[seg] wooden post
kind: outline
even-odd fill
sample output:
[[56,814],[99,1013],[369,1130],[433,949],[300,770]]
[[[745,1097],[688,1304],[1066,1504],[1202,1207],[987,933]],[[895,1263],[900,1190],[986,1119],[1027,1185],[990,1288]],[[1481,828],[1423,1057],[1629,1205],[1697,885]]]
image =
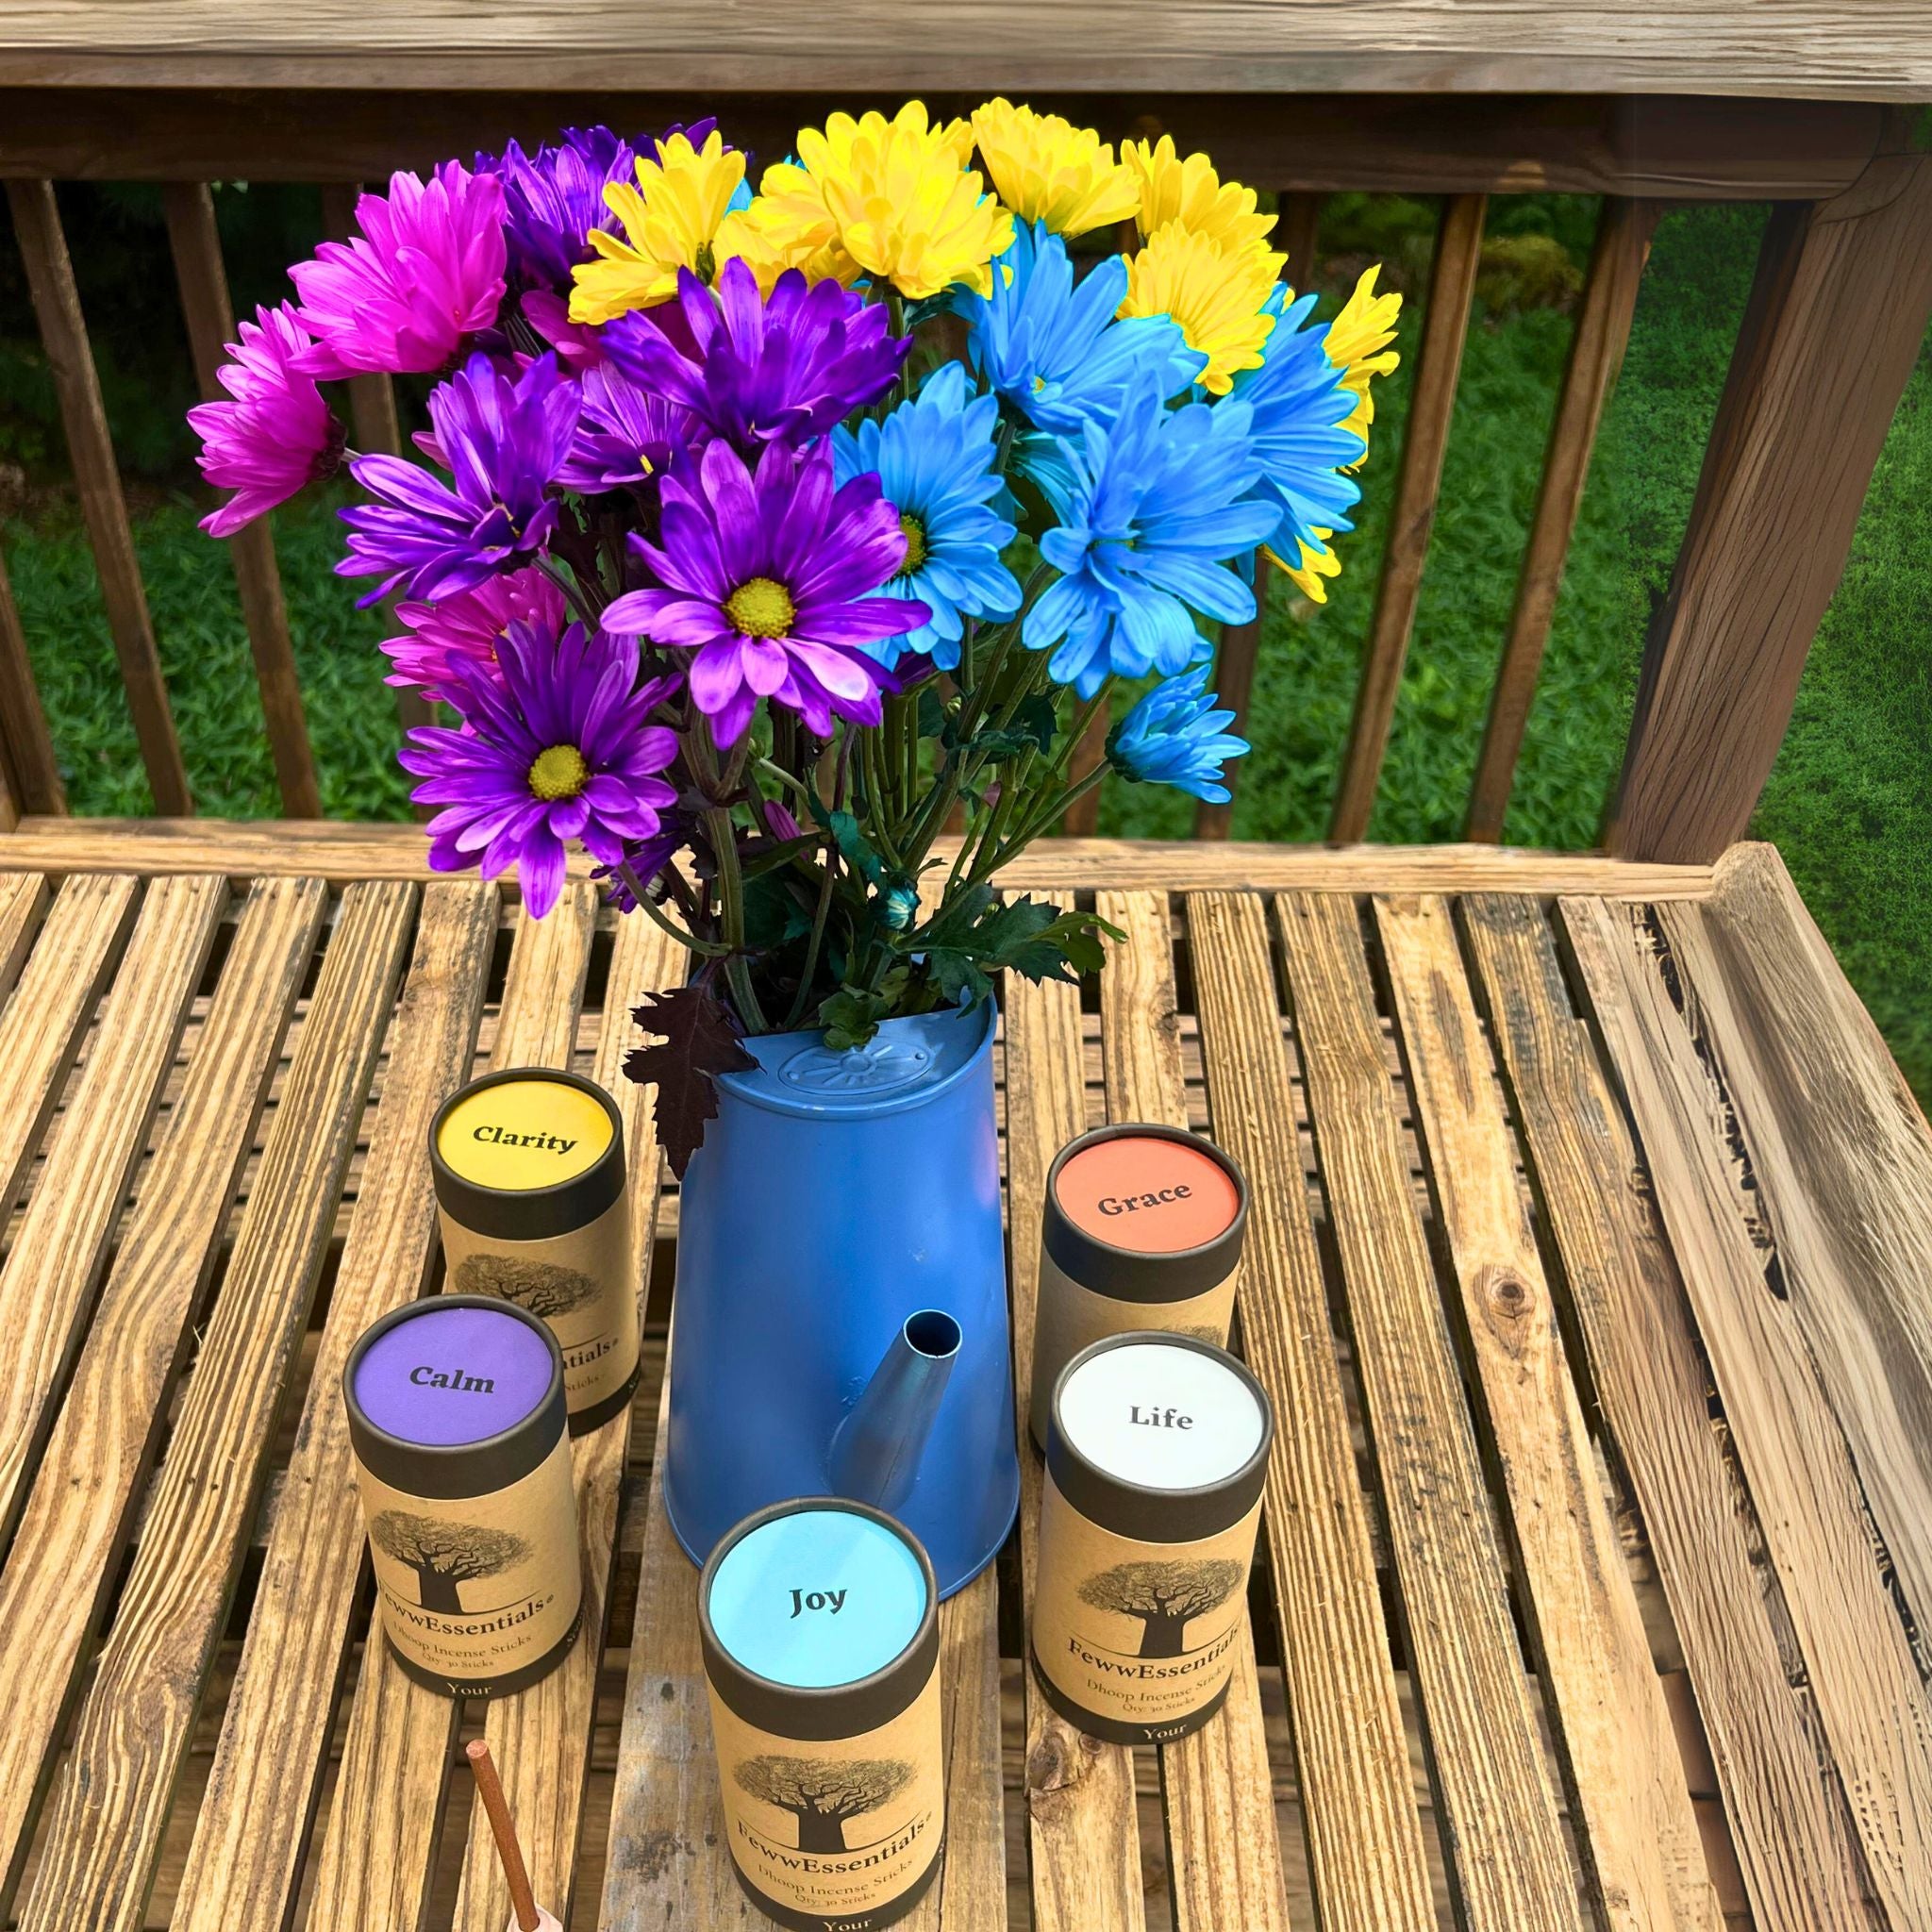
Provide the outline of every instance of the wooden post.
[[1352,843],[1363,839],[1371,817],[1420,589],[1433,523],[1481,245],[1486,198],[1479,194],[1457,194],[1443,203],[1382,571],[1344,760],[1331,816],[1330,840]]
[[[1257,552],[1252,581],[1257,611],[1250,623],[1224,628],[1216,665],[1214,689],[1221,708],[1234,710],[1239,731],[1249,711],[1259,642],[1264,622],[1267,584],[1274,568]],[[1224,840],[1231,836],[1232,799],[1226,804],[1197,802],[1193,829],[1195,839]],[[1240,760],[1225,767],[1224,781],[1232,793],[1240,772]]]
[[159,814],[192,815],[192,800],[162,675],[95,370],[51,181],[15,178],[6,187],[42,341],[57,390],[81,508],[87,524],[107,614],[141,752]]
[[[1104,706],[1090,721],[1070,762],[1069,779],[1075,782],[1092,773],[1105,760],[1107,740],[1112,724],[1109,708]],[[1097,833],[1101,788],[1097,786],[1073,802],[1061,821],[1064,834],[1071,837],[1091,837]]]
[[[302,697],[270,525],[259,517],[227,540],[248,635],[284,813],[289,817],[318,818],[321,808]],[[206,183],[167,183],[162,191],[171,245],[199,386],[205,398],[218,399],[225,394],[217,378],[225,345],[236,338],[235,319],[224,268],[211,195]]]
[[1624,357],[1657,210],[1656,204],[1605,199],[1551,436],[1468,810],[1466,836],[1474,841],[1500,841],[1520,750],[1587,477],[1600,415]]
[[5,767],[15,817],[31,813],[64,813],[67,809],[63,785],[26,650],[25,634],[4,564],[0,559],[0,765]]
[[1653,618],[1620,787],[1605,842],[1621,857],[1708,861],[1743,834],[1789,722],[1809,642],[1840,575],[1874,465],[1932,315],[1932,156],[1894,154],[1877,157],[1850,189],[1818,205],[1780,205],[1773,214],[1669,591]]

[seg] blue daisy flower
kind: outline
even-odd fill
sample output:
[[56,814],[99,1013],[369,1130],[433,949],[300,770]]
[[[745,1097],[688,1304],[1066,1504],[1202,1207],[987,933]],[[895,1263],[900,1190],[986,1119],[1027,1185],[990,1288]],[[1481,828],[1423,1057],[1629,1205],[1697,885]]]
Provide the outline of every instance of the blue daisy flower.
[[1252,549],[1279,523],[1279,506],[1252,496],[1262,474],[1247,405],[1229,400],[1167,409],[1155,378],[1142,377],[1110,425],[1091,422],[1062,450],[1073,481],[1061,526],[1043,535],[1041,553],[1061,575],[1027,613],[1021,636],[1029,649],[1053,649],[1048,675],[1090,699],[1109,676],[1173,675],[1198,661],[1209,648],[1194,624],[1193,611],[1232,624],[1254,616],[1253,591],[1225,564]]
[[876,471],[884,497],[897,508],[908,546],[903,573],[873,594],[920,600],[931,612],[928,623],[902,637],[881,640],[864,647],[890,669],[906,651],[929,657],[943,671],[958,665],[965,619],[1010,618],[1022,605],[1021,588],[1000,557],[1015,536],[1015,525],[987,506],[1004,488],[994,466],[998,400],[991,394],[968,399],[964,367],[953,361],[928,376],[915,398],[895,408],[883,421],[862,420],[856,432],[841,424],[832,432],[837,481]]
[[1231,795],[1224,781],[1224,762],[1246,755],[1251,748],[1246,741],[1224,731],[1237,715],[1232,710],[1217,709],[1218,697],[1205,689],[1210,669],[1206,664],[1158,684],[1140,698],[1109,736],[1107,753],[1114,769],[1131,781],[1167,784],[1210,803],[1226,804]]
[[1158,382],[1164,399],[1189,389],[1208,358],[1188,347],[1179,325],[1167,317],[1114,318],[1127,291],[1127,263],[1117,255],[1095,265],[1077,285],[1063,238],[1016,223],[1013,244],[993,263],[992,296],[959,295],[955,304],[969,324],[968,351],[976,371],[1039,430],[1074,436],[1088,420],[1110,420],[1131,386],[1145,375]]
[[1358,402],[1326,355],[1324,328],[1302,328],[1317,299],[1309,293],[1282,309],[1283,289],[1269,299],[1278,320],[1264,347],[1261,366],[1236,376],[1230,399],[1246,405],[1252,412],[1251,432],[1263,473],[1256,496],[1275,508],[1279,521],[1265,541],[1281,556],[1295,558],[1299,539],[1319,549],[1318,530],[1332,534],[1353,529],[1348,514],[1360,496],[1359,487],[1342,469],[1360,462],[1367,447],[1357,432],[1341,426]]

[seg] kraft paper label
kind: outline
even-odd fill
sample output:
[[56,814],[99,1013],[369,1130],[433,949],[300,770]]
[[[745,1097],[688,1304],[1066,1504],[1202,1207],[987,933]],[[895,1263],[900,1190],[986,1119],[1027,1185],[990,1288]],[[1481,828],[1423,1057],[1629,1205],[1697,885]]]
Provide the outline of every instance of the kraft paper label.
[[1036,1441],[1046,1442],[1054,1387],[1066,1363],[1091,1343],[1124,1331],[1152,1330],[1184,1334],[1225,1348],[1234,1307],[1238,1266],[1222,1281],[1191,1299],[1159,1302],[1124,1300],[1091,1291],[1064,1273],[1041,1242],[1030,1422]]
[[442,1209],[441,1215],[449,1292],[494,1295],[512,1302],[548,1324],[563,1355],[567,1406],[573,1414],[591,1408],[621,1390],[637,1367],[640,1346],[628,1198],[625,1193],[593,1222],[561,1236],[533,1241],[508,1241],[474,1233]]
[[421,1498],[390,1487],[358,1464],[357,1472],[385,1627],[397,1650],[426,1672],[458,1687],[487,1683],[534,1663],[561,1642],[577,1618],[581,1598],[581,1574],[568,1436],[563,1436],[542,1464],[517,1482],[490,1494],[458,1499]]
[[1220,1695],[1232,1671],[1261,1505],[1258,1500],[1247,1515],[1217,1536],[1191,1542],[1149,1544],[1116,1536],[1089,1520],[1068,1502],[1049,1475],[1043,1492],[1031,1647],[1040,1668],[1072,1706],[1119,1724],[1142,1726],[1149,1743],[1186,1734],[1190,1719]]
[[832,1741],[792,1740],[765,1732],[742,1721],[712,1692],[709,1699],[728,1847],[741,1872],[757,1891],[788,1910],[858,1928],[900,1899],[924,1875],[943,1842],[944,1807],[940,1677],[937,1664],[924,1690],[900,1716],[876,1730]]
[[613,1131],[609,1115],[595,1097],[572,1085],[533,1074],[531,1078],[504,1080],[478,1089],[458,1101],[444,1118],[438,1136],[438,1152],[451,1170],[474,1185],[514,1192],[559,1185],[590,1171],[608,1149]]

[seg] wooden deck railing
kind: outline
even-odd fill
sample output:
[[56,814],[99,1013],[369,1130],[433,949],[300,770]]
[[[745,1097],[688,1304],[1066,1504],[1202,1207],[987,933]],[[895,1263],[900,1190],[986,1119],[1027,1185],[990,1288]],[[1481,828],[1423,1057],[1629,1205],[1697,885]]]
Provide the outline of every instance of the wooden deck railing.
[[[1368,828],[1424,574],[1490,195],[1553,191],[1598,193],[1603,204],[1466,814],[1469,840],[1498,841],[1603,408],[1625,346],[1653,223],[1673,201],[1764,200],[1774,205],[1671,587],[1652,620],[1622,776],[1604,815],[1607,848],[1629,858],[1707,862],[1742,833],[1784,733],[1811,636],[1840,574],[1873,465],[1932,311],[1932,158],[1911,152],[1901,110],[1855,103],[1540,96],[1081,96],[1055,104],[1111,135],[1159,128],[1212,152],[1225,172],[1279,190],[1291,277],[1319,264],[1321,198],[1341,189],[1441,195],[1441,206],[1380,578],[1328,831],[1336,841],[1360,841]],[[346,230],[356,181],[590,118],[642,127],[678,117],[687,101],[626,94],[202,92],[0,87],[0,163],[142,757],[161,814],[194,811],[52,182],[66,176],[164,181],[169,239],[198,377],[206,391],[234,323],[208,183],[216,179],[304,179],[323,183],[326,226]],[[231,547],[284,813],[313,818],[320,805],[288,623],[269,532],[258,525]],[[66,809],[58,765],[0,558],[0,826]],[[773,155],[834,104],[810,95],[708,96],[736,140]],[[350,385],[357,446],[396,449],[397,410],[386,377]],[[1224,635],[1216,682],[1224,700],[1243,708],[1253,688],[1259,620]],[[1226,838],[1229,808],[1201,808],[1196,836]],[[1092,830],[1092,799],[1068,830]]]

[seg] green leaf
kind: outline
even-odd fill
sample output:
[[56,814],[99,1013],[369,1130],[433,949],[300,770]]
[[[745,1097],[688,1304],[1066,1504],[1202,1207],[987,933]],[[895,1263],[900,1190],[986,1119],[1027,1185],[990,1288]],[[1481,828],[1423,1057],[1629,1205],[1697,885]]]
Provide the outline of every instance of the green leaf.
[[841,854],[856,872],[875,889],[883,888],[887,875],[886,866],[877,852],[865,838],[855,816],[845,810],[835,810],[828,814],[828,828]]
[[921,738],[941,738],[950,723],[946,706],[937,691],[929,683],[920,688],[917,709],[917,732]]
[[888,973],[877,989],[866,990],[842,986],[821,1004],[817,1017],[825,1036],[825,1045],[839,1052],[862,1046],[873,1038],[883,1020],[892,1016],[909,978],[909,969],[900,965]]

